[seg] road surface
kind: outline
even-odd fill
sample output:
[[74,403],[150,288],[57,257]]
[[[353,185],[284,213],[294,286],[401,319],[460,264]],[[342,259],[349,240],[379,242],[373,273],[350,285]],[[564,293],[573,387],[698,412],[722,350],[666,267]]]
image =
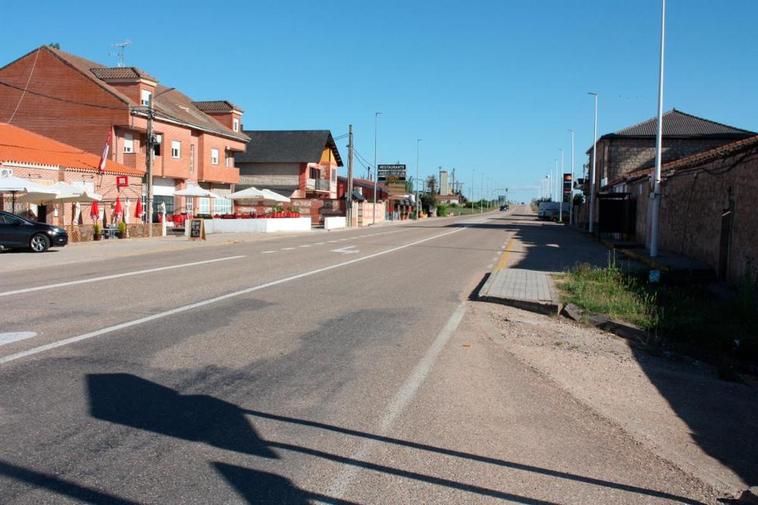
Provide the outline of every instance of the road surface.
[[490,336],[494,333],[468,298],[496,260],[511,235],[502,214],[470,217],[171,251],[11,272],[0,275],[0,502],[10,504],[414,503],[699,503],[713,500],[706,489],[644,449],[547,380],[520,364]]

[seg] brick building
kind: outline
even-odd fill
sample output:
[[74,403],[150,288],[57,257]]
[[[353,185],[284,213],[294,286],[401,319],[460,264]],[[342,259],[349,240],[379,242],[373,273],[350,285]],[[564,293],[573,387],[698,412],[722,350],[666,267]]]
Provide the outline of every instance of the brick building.
[[147,154],[146,140],[148,104],[151,98],[155,112],[154,131],[155,135],[154,162],[155,208],[164,203],[169,211],[202,212],[215,203],[221,212],[232,205],[227,198],[218,199],[212,204],[205,199],[175,197],[174,192],[185,187],[187,181],[194,181],[222,196],[233,191],[233,185],[239,181],[239,173],[234,164],[234,153],[244,150],[248,138],[242,133],[242,110],[225,100],[195,102],[175,88],[163,86],[156,78],[135,67],[108,67],[48,46],[43,46],[0,68],[0,119],[95,154],[102,152],[107,137],[112,137],[111,159],[144,174]]
[[[103,171],[99,170],[100,157],[73,146],[68,145],[18,127],[0,122],[0,169],[17,177],[30,179],[41,185],[52,185],[58,182],[65,182],[81,185],[92,191],[96,189],[104,199],[100,205],[105,210],[119,197],[123,206],[132,203],[132,210],[142,195],[142,179],[143,171],[108,160]],[[30,207],[39,220],[63,226],[71,225],[74,213],[73,205],[50,202],[46,205],[17,205],[17,209]],[[83,224],[92,224],[89,204],[82,204],[80,217]],[[0,209],[10,210],[10,198],[6,195],[0,199]],[[122,185],[117,185],[117,178],[121,179]]]
[[[755,281],[758,274],[758,196],[758,135],[668,163],[662,167],[662,191],[659,244],[662,249],[697,259],[711,266],[722,277],[734,283],[749,277]],[[628,175],[623,184],[636,202],[636,239],[642,243],[646,243],[648,227],[648,201],[650,197],[650,166]]]

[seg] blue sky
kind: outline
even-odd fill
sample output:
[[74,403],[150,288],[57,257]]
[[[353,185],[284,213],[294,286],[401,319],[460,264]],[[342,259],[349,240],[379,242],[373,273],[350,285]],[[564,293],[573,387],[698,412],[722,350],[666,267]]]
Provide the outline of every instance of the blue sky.
[[[477,197],[483,176],[490,188],[509,187],[515,199],[527,200],[537,195],[538,182],[552,167],[561,147],[565,149],[567,170],[570,158],[569,128],[576,130],[578,171],[592,142],[592,99],[586,93],[591,89],[600,92],[600,134],[612,131],[655,116],[660,0],[519,0],[451,2],[378,1],[370,2],[330,1],[152,2],[149,8],[121,2],[0,1],[5,23],[0,34],[0,64],[5,64],[43,43],[58,42],[64,50],[107,64],[117,64],[111,44],[129,38],[133,43],[126,51],[126,64],[143,68],[168,86],[175,86],[196,99],[229,99],[244,108],[246,129],[330,129],[335,136],[346,133],[348,123],[354,124],[357,151],[373,161],[373,112],[382,111],[379,123],[379,163],[407,162],[412,176],[415,171],[416,138],[422,138],[421,175],[454,167],[468,194],[475,169]],[[668,0],[666,109],[674,108],[743,128],[758,130],[758,52],[754,23],[758,13],[756,0]],[[346,159],[345,140],[338,144]]]

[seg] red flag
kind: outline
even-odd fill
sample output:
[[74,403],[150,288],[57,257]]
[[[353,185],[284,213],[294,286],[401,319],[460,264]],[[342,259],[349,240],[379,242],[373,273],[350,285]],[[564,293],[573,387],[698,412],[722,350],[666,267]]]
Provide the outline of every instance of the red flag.
[[91,210],[90,214],[93,219],[95,220],[99,219],[99,212],[98,201],[94,200],[91,205]]
[[104,172],[109,154],[110,149],[110,145],[112,141],[112,135],[113,131],[110,129],[107,135],[101,158],[98,167],[100,173]]
[[115,202],[114,210],[114,214],[118,216],[122,215],[123,211],[121,202],[120,201],[120,197],[117,196],[117,198]]
[[141,219],[143,212],[143,208],[141,198],[136,200],[137,201],[135,209],[135,213],[134,217],[138,219]]

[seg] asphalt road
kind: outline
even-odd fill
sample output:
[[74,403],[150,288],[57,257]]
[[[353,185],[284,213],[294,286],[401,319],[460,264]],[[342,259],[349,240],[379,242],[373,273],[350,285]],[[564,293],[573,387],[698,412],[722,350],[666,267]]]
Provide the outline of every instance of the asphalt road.
[[0,502],[11,504],[95,503],[99,504],[332,503],[699,503],[713,498],[695,482],[651,454],[504,351],[469,296],[501,252],[510,236],[500,214],[478,217],[199,248],[3,273],[0,283],[0,393]]

